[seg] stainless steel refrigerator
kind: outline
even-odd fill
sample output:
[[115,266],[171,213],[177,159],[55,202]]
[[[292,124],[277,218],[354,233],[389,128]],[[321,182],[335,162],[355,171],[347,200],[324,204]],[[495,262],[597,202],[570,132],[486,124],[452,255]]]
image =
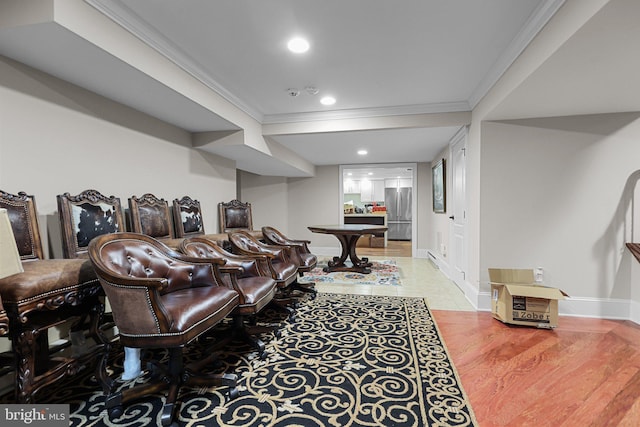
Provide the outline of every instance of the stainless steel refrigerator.
[[403,187],[399,188],[385,188],[385,204],[387,211],[387,221],[388,225],[387,238],[390,240],[411,240],[412,236],[412,188],[408,187]]

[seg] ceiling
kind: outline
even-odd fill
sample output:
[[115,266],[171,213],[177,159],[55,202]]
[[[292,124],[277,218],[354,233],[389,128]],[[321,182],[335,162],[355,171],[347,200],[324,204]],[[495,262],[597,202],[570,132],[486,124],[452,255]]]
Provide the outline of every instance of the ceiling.
[[[469,112],[559,8],[564,0],[405,0],[400,4],[386,0],[280,0],[274,1],[252,0],[217,1],[203,0],[85,0],[87,4],[167,58],[262,125],[297,124],[269,134],[268,143],[277,144],[313,165],[430,162],[465,123],[458,120],[373,127],[354,124],[336,131],[300,131],[300,124],[331,120],[356,122],[373,118],[400,118],[423,114]],[[35,25],[3,25],[0,29],[0,53],[16,60],[192,132],[236,131],[242,127],[220,116],[100,48],[54,21]],[[242,146],[227,145],[223,148],[200,147],[238,161],[238,167],[257,173],[290,176],[300,173],[283,160]],[[293,54],[285,48],[288,38],[300,34],[310,41],[310,50],[304,54]],[[320,96],[332,94],[338,102],[327,108],[319,103]],[[301,91],[295,98],[289,95],[291,87]],[[367,149],[368,156],[357,156],[357,149]],[[315,96],[304,89],[310,86],[319,90]]]

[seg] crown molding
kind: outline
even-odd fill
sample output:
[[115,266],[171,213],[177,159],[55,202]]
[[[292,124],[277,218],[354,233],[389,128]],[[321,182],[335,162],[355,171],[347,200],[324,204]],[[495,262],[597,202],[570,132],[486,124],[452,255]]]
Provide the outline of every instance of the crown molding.
[[120,0],[83,0],[108,18],[161,54],[229,102],[259,122],[263,120],[263,114],[245,103],[221,85],[195,61],[155,29],[146,24],[141,18]]
[[471,110],[469,105],[466,101],[458,102],[413,105],[386,107],[335,110],[329,111],[267,115],[263,116],[263,124],[293,123],[332,120],[368,118],[375,117],[396,116],[454,112],[467,112]]
[[333,120],[432,113],[471,111],[498,80],[566,0],[547,0],[538,6],[517,36],[500,56],[474,91],[468,101],[415,105],[312,112],[266,115],[245,103],[221,85],[195,61],[160,33],[146,23],[120,0],[83,0],[94,8],[161,54],[229,102],[262,124],[290,123],[326,120]]
[[521,30],[497,60],[469,98],[469,104],[473,110],[478,103],[489,91],[534,38],[538,34],[560,7],[564,4],[566,0],[546,0],[537,7]]

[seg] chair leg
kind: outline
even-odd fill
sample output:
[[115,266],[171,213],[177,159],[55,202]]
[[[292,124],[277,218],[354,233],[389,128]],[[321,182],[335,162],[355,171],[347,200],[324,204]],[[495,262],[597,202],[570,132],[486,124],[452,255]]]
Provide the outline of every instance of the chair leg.
[[[123,407],[126,403],[146,397],[151,394],[166,391],[166,396],[161,415],[161,424],[164,426],[173,425],[179,392],[182,385],[193,386],[229,386],[228,397],[232,399],[238,396],[237,383],[237,376],[233,374],[201,374],[199,370],[216,356],[212,355],[202,360],[184,367],[183,358],[183,348],[169,348],[169,361],[166,368],[159,367],[155,370],[158,375],[153,374],[149,382],[112,394],[114,382],[110,379],[103,379],[104,373],[100,373],[101,381],[107,395],[105,399],[105,406],[110,419],[120,418],[123,413]],[[104,355],[100,365],[106,366],[106,359]]]
[[171,348],[169,351],[168,374],[169,387],[163,408],[161,418],[161,424],[164,426],[168,426],[173,422],[175,410],[175,406],[178,394],[179,388],[182,382],[182,377],[184,370],[182,348]]
[[[304,293],[308,293],[310,294],[312,299],[315,299],[317,295],[317,291],[315,288],[315,283],[299,283],[297,280],[290,285],[292,289],[292,290],[297,291],[296,290]],[[302,276],[302,274],[299,275]]]
[[247,321],[246,316],[240,315],[235,315],[233,318],[233,325],[228,329],[221,332],[217,332],[218,335],[222,335],[226,338],[215,342],[213,348],[218,349],[222,348],[232,341],[239,341],[244,342],[257,350],[261,359],[266,359],[266,348],[265,343],[256,335],[263,333],[273,333],[278,336],[278,330],[281,326],[269,326],[247,325]]
[[268,304],[274,309],[283,313],[287,314],[287,317],[290,322],[295,322],[295,310],[289,306],[298,302],[292,298],[275,298]]

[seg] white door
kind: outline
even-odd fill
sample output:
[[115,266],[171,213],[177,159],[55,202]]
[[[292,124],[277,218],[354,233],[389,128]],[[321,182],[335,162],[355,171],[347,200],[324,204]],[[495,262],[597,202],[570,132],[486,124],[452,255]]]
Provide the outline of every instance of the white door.
[[452,258],[451,259],[451,273],[453,281],[462,287],[465,280],[466,260],[466,236],[465,232],[466,218],[466,202],[465,188],[466,164],[465,160],[466,148],[466,127],[453,138],[450,148],[451,152],[451,216],[450,245]]

